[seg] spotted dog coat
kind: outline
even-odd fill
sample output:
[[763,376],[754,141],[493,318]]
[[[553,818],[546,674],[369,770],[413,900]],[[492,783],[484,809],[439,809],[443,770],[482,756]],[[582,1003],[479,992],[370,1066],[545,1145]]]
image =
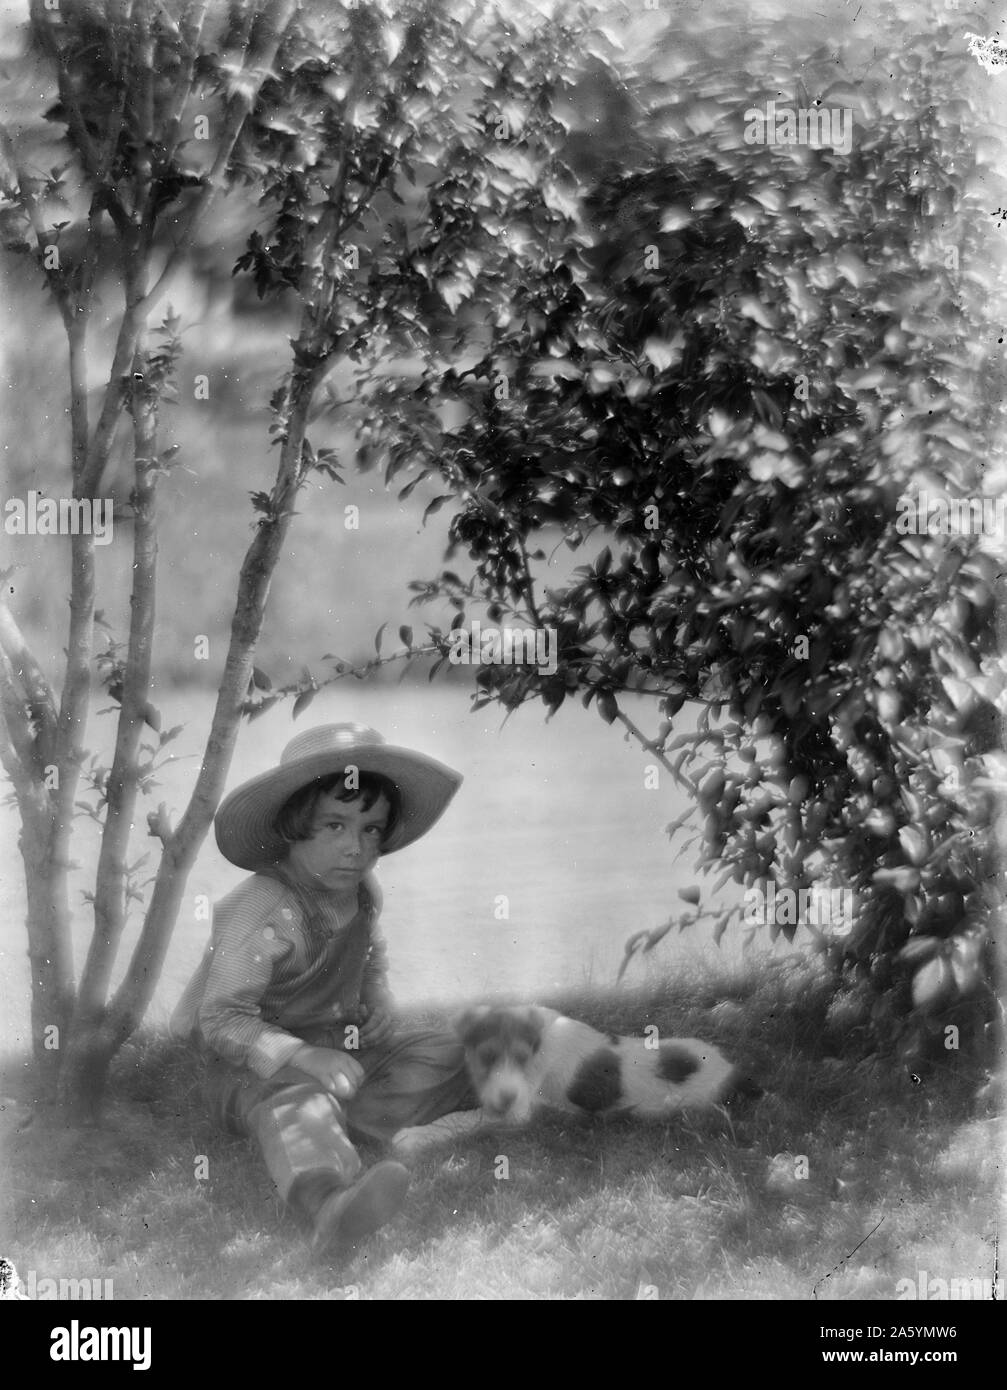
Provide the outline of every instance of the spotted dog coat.
[[756,1095],[758,1090],[714,1045],[694,1038],[659,1039],[655,1047],[645,1039],[600,1033],[590,1026],[539,1006],[501,1007],[484,1005],[466,1011],[454,1026],[465,1048],[466,1065],[483,1110],[447,1116],[427,1127],[399,1132],[394,1144],[405,1153],[478,1127],[488,1120],[522,1125],[540,1108],[595,1115],[626,1114],[656,1120],[688,1108],[708,1108],[721,1105],[739,1094]]

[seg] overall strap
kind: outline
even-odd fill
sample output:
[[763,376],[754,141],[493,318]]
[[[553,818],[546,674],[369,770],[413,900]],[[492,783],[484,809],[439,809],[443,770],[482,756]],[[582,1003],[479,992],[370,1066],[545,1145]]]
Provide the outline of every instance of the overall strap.
[[[356,1014],[359,1009],[364,973],[373,948],[371,928],[375,913],[374,899],[366,884],[362,884],[358,908],[347,928],[347,933],[339,955],[338,968],[342,983],[340,994],[349,1016]],[[300,907],[305,927],[310,936],[321,943],[328,939],[329,934],[310,896],[301,885],[284,871],[282,865],[273,865],[258,871],[279,882],[293,894]],[[320,986],[323,991],[327,986],[321,978],[306,987],[303,1003],[307,1002]]]

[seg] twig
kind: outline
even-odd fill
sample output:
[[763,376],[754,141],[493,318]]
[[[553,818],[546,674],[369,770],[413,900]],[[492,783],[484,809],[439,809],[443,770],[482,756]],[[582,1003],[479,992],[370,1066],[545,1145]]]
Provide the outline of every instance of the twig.
[[[253,103],[253,96],[239,84],[228,102],[224,131],[214,162],[196,199],[184,230],[172,249],[159,275],[138,306],[144,314],[149,314],[160,298],[177,268],[182,255],[190,249],[194,235],[215,200],[245,121]],[[247,51],[241,74],[259,72],[259,87],[272,66],[286,30],[297,8],[297,0],[270,0],[261,15],[261,28],[266,37],[257,49]]]
[[7,657],[23,688],[31,717],[39,724],[38,751],[42,766],[51,760],[53,740],[55,736],[58,716],[54,693],[41,667],[31,652],[6,602],[0,597],[0,648]]
[[623,710],[617,708],[617,717],[633,737],[637,739],[644,751],[653,755],[658,761],[673,777],[677,783],[691,794],[696,790],[691,783],[680,774],[674,765],[669,762],[661,749],[657,748],[653,741],[647,739],[643,733]]

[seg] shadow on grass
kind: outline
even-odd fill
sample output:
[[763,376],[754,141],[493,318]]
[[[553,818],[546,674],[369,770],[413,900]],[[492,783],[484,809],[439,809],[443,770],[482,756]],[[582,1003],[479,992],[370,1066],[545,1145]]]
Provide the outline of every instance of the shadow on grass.
[[[607,1030],[638,1034],[652,1022],[664,1036],[700,1036],[716,1043],[765,1087],[764,1098],[737,1111],[682,1116],[659,1126],[543,1115],[528,1129],[486,1132],[417,1159],[407,1211],[340,1269],[316,1265],[285,1214],[251,1145],[217,1133],[203,1112],[200,1090],[203,1061],[189,1049],[153,1036],[139,1036],[118,1057],[102,1129],[67,1131],[29,1103],[27,1068],[8,1067],[0,1088],[16,1102],[0,1113],[8,1154],[2,1204],[5,1255],[40,1276],[112,1278],[116,1297],[481,1299],[680,1298],[893,1298],[898,1280],[919,1270],[965,1278],[989,1272],[997,1174],[995,1122],[975,1099],[983,1070],[962,1057],[912,1070],[888,1057],[863,1055],[858,1039],[831,1024],[832,983],[813,965],[795,960],[764,963],[747,975],[706,973],[642,990],[600,995],[568,994],[542,1001]],[[447,1024],[447,1015],[428,1009],[406,1023]]]

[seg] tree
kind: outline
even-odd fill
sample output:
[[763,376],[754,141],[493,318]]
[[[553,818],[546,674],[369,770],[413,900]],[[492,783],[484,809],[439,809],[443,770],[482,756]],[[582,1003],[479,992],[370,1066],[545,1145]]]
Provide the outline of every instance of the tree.
[[[861,1014],[912,1056],[977,1004],[978,1023],[990,1017],[993,931],[1000,909],[990,827],[1005,766],[996,735],[1006,687],[993,616],[1003,587],[994,555],[978,536],[950,536],[916,508],[920,492],[953,504],[981,493],[982,465],[1003,422],[985,318],[987,297],[1004,290],[990,260],[977,197],[987,175],[963,57],[928,67],[929,48],[954,49],[948,22],[898,60],[908,97],[837,74],[831,50],[809,65],[793,106],[850,110],[862,137],[849,149],[746,141],[744,110],[774,97],[772,26],[746,26],[743,55],[734,36],[690,37],[687,96],[669,99],[670,68],[683,88],[681,36],[672,32],[639,63],[644,157],[603,173],[577,207],[582,236],[550,249],[536,283],[526,285],[479,358],[426,376],[422,397],[455,402],[455,425],[399,396],[382,414],[388,471],[436,469],[455,508],[450,541],[474,563],[467,580],[452,571],[415,585],[418,602],[448,598],[463,615],[472,606],[559,635],[558,670],[485,665],[476,674],[476,706],[541,700],[551,715],[574,693],[632,732],[655,762],[688,786],[701,818],[699,866],[747,888],[809,890],[817,883],[852,889],[857,914],[849,932],[807,927],[815,945],[864,984]],[[544,541],[590,557],[558,583],[544,568]],[[641,731],[618,702],[624,691],[652,697],[660,727]],[[675,736],[675,719],[687,701],[703,706],[697,732]],[[803,919],[789,917],[765,925],[792,940]]]
[[[67,333],[71,428],[69,481],[76,504],[96,502],[122,414],[131,416],[134,460],[134,572],[129,639],[123,657],[104,662],[105,681],[122,702],[112,767],[91,767],[90,782],[100,801],[105,824],[93,898],[95,925],[80,987],[74,987],[68,878],[74,817],[89,806],[78,802],[95,654],[95,548],[93,532],[81,525],[70,541],[70,622],[66,664],[60,698],[31,654],[6,605],[2,617],[3,760],[18,802],[27,891],[33,1046],[49,1091],[61,1080],[64,1098],[87,1109],[96,1101],[111,1054],[140,1018],[163,953],[165,930],[220,793],[277,548],[275,539],[260,529],[245,561],[226,671],[202,773],[186,815],[174,829],[160,816],[151,826],[163,843],[161,866],[130,976],[109,1004],[110,977],[138,864],[128,864],[128,845],[139,786],[176,730],[160,734],[156,750],[141,744],[149,697],[156,576],[156,499],[158,478],[171,466],[171,453],[158,454],[159,417],[179,351],[176,322],[166,317],[159,343],[151,347],[147,323],[169,280],[222,187],[241,131],[277,51],[295,5],[289,0],[248,10],[248,30],[236,51],[223,34],[222,53],[233,60],[232,80],[208,122],[216,134],[208,161],[194,163],[186,130],[215,38],[206,33],[208,5],[187,5],[176,23],[161,6],[66,6],[52,12],[36,0],[31,6],[31,36],[55,68],[59,101],[46,115],[64,125],[73,159],[40,178],[32,173],[23,146],[6,135],[8,249],[36,260]],[[123,300],[115,349],[98,419],[91,427],[86,390],[88,335],[98,282],[109,275],[110,238],[122,269]],[[277,471],[277,494],[287,496],[295,480],[290,452]],[[166,256],[164,228],[182,204],[183,231]]]
[[[71,620],[61,694],[34,658],[7,605],[0,606],[1,756],[18,802],[27,890],[33,1045],[45,1081],[80,1118],[96,1114],[111,1059],[142,1019],[161,969],[189,870],[219,802],[240,721],[276,698],[252,663],[272,579],[300,490],[312,471],[340,480],[338,456],[308,439],[308,422],[347,408],[328,388],[337,370],[366,384],[384,355],[433,348],[447,327],[457,345],[482,329],[450,321],[479,279],[483,306],[503,303],[528,256],[502,247],[503,217],[516,203],[542,204],[529,166],[498,175],[482,201],[494,224],[465,212],[473,180],[484,175],[512,86],[543,102],[560,78],[558,56],[572,30],[529,9],[523,21],[463,0],[298,5],[294,0],[244,0],[224,8],[193,0],[172,7],[150,0],[65,3],[53,11],[32,0],[32,38],[53,64],[60,100],[46,115],[65,127],[71,161],[41,177],[31,171],[32,126],[4,139],[7,248],[35,262],[65,326],[69,350],[72,495],[79,504],[98,499],[116,428],[124,414],[132,420],[134,558],[129,637],[97,654],[104,684],[121,705],[112,765],[83,767],[95,657],[95,538],[82,528],[70,540]],[[297,314],[289,365],[271,399],[277,466],[272,491],[252,495],[256,529],[241,566],[229,646],[203,760],[188,806],[175,826],[162,805],[147,820],[161,848],[140,935],[121,986],[109,992],[130,899],[144,897],[130,839],[138,800],[177,728],[144,742],[145,727],[159,722],[149,702],[157,563],[157,487],[176,459],[159,445],[162,406],[173,400],[172,377],[181,351],[179,319],[169,312],[153,332],[150,318],[220,193],[237,184],[257,194],[263,210],[235,270],[251,273],[261,296],[286,295]],[[94,927],[79,987],[73,977],[67,873],[76,814],[100,818],[103,833],[93,895]],[[120,274],[123,294],[117,341],[99,416],[91,426],[85,390],[89,326],[98,283],[114,284]],[[545,57],[524,58],[528,33],[542,37]],[[308,674],[299,709],[318,687]],[[196,147],[210,131],[208,156]],[[82,777],[93,797],[80,800]]]

